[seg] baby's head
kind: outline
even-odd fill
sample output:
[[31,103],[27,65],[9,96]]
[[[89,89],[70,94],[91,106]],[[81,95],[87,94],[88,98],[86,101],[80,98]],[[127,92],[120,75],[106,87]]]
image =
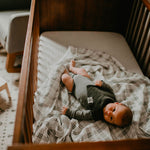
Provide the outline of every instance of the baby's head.
[[125,105],[117,102],[115,103],[110,103],[105,106],[103,110],[104,117],[105,121],[118,126],[122,127],[126,126],[130,124],[132,120],[132,115],[133,117],[131,110]]

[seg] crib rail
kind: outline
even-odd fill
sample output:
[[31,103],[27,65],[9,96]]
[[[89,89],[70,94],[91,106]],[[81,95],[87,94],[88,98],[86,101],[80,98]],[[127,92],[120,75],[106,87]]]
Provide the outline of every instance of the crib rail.
[[150,140],[148,139],[141,139],[139,140],[129,140],[115,141],[109,142],[111,141],[105,141],[89,143],[88,142],[76,143],[77,144],[72,143],[50,144],[30,144],[26,145],[20,144],[12,146],[14,147],[9,147],[9,149],[8,150],[42,150],[76,150],[119,150],[117,149],[126,150],[149,150],[149,144]]
[[150,4],[147,0],[143,0],[143,2],[140,0],[134,0],[133,5],[132,11],[128,26],[126,34],[126,37],[127,41],[131,48],[144,74],[150,78],[150,45],[149,47],[150,41],[150,28],[149,30],[150,24]]
[[[35,24],[33,24],[34,13],[35,5],[35,0],[32,0],[31,11],[30,12],[30,16],[28,24],[28,31],[26,37],[24,54],[21,71],[21,75],[20,79],[19,88],[18,102],[16,115],[15,126],[14,132],[13,141],[14,144],[19,143],[26,143],[28,140],[29,144],[32,140],[32,133],[33,115],[32,109],[33,101],[33,93],[34,93],[33,89],[34,83],[33,85],[34,77],[29,74],[33,74],[34,70],[35,70],[32,65],[34,61],[34,57],[36,54],[37,53],[33,54],[34,50],[31,51],[32,45],[36,40],[35,38],[32,38],[32,29]],[[39,29],[35,28],[36,32],[38,32],[38,30]]]

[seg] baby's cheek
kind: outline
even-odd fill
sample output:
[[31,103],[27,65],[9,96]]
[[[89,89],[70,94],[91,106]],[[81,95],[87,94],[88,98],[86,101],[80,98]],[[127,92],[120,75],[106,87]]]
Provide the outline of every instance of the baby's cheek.
[[105,121],[109,122],[108,121],[108,117],[105,113],[104,116]]

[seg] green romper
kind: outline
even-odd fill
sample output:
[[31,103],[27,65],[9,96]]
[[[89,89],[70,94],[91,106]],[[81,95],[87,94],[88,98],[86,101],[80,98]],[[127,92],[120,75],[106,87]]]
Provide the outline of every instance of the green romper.
[[101,87],[97,86],[95,86],[93,82],[88,78],[81,75],[73,75],[74,83],[74,85],[72,93],[79,101],[81,104],[85,109],[86,110],[75,110],[69,109],[66,111],[66,115],[70,118],[74,118],[80,120],[103,120],[103,109],[108,103],[112,103],[116,102],[116,99],[112,89],[109,85],[104,82],[103,83]]

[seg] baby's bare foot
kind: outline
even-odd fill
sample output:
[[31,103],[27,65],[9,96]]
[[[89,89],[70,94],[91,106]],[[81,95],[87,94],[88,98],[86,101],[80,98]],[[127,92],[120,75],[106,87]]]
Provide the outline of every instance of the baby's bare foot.
[[75,61],[73,59],[70,64],[72,67],[75,67]]
[[70,68],[69,68],[71,72],[72,67],[75,67],[75,61],[73,60],[71,60],[70,64]]

